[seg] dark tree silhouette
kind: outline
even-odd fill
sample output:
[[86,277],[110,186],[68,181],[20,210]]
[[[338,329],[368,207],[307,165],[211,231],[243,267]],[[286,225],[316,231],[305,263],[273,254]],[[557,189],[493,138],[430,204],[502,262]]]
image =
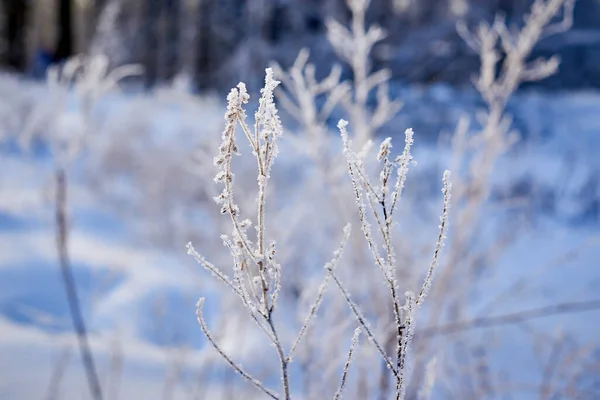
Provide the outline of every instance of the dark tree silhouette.
[[23,70],[26,65],[26,31],[27,9],[27,2],[23,1],[7,0],[2,0],[2,9],[5,14],[6,25],[3,35],[6,39],[7,44],[6,57],[6,64],[11,67],[18,70]]
[[55,62],[59,62],[64,60],[73,55],[74,46],[73,29],[73,22],[72,15],[73,7],[72,0],[57,0],[58,4],[57,23],[58,38],[53,60]]

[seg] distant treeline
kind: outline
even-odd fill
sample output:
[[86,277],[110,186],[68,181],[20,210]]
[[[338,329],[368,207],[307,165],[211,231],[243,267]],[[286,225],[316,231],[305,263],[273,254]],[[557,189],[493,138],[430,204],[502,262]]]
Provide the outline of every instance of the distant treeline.
[[[46,67],[71,55],[86,52],[107,54],[114,64],[139,63],[145,67],[144,84],[148,86],[171,80],[183,72],[199,89],[227,87],[243,79],[259,88],[263,70],[270,60],[276,60],[285,66],[292,62],[300,48],[309,47],[318,73],[326,73],[336,58],[325,37],[326,22],[330,17],[347,23],[350,15],[344,0],[28,0],[0,0],[0,63],[2,67],[41,77]],[[376,49],[373,58],[378,65],[391,68],[395,79],[400,81],[426,83],[442,81],[457,85],[468,84],[477,66],[477,60],[456,33],[455,23],[462,18],[471,26],[483,20],[489,21],[500,11],[511,21],[519,23],[531,2],[526,0],[372,0],[368,20],[385,27],[390,36]],[[541,84],[553,88],[600,87],[600,2],[596,0],[578,0],[575,10],[575,26],[569,33],[541,42],[534,56],[559,53],[563,61],[560,74]]]

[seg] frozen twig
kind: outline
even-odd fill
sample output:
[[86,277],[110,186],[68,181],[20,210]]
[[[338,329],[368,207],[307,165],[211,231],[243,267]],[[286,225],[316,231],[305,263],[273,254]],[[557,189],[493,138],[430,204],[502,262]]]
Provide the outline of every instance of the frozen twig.
[[297,347],[306,333],[308,328],[316,313],[321,303],[329,281],[346,245],[350,237],[351,229],[351,224],[345,225],[343,239],[338,248],[334,253],[333,259],[325,265],[326,275],[318,291],[316,299],[311,306],[308,314],[287,356],[288,362],[291,361],[294,352]]
[[422,339],[453,334],[458,332],[507,325],[516,324],[535,319],[544,318],[556,315],[570,314],[574,313],[596,311],[600,310],[600,299],[596,299],[587,301],[563,303],[519,311],[512,313],[483,317],[460,321],[456,321],[441,325],[428,327],[417,332],[418,338]]
[[370,328],[369,324],[356,304],[351,298],[349,294],[335,273],[332,272],[331,275],[334,282],[342,294],[346,302],[356,318],[358,322],[365,332],[380,354],[383,360],[395,376],[398,377],[398,373],[392,362],[387,355],[383,347],[376,338]]
[[[403,153],[394,159],[390,159],[391,139],[387,138],[381,144],[376,158],[382,165],[379,177],[379,187],[375,188],[370,182],[363,163],[353,151],[351,142],[346,128],[348,123],[341,119],[338,124],[342,139],[350,179],[352,183],[362,231],[375,263],[382,272],[390,292],[396,332],[396,350],[395,367],[390,367],[391,361],[384,349],[374,338],[356,304],[351,301],[349,293],[334,274],[334,280],[361,326],[373,342],[388,366],[393,371],[396,378],[396,400],[403,400],[406,392],[405,374],[407,354],[414,330],[415,311],[424,298],[431,283],[433,274],[438,264],[446,233],[450,198],[450,173],[445,171],[443,181],[444,205],[441,220],[440,229],[435,247],[433,258],[418,296],[407,290],[405,305],[400,307],[398,296],[398,285],[396,280],[397,268],[394,248],[392,244],[392,236],[393,212],[396,208],[405,182],[409,164],[413,162],[410,151],[413,141],[413,132],[408,128],[405,133],[405,147]],[[363,199],[365,194],[384,243],[385,258],[381,256],[367,219],[366,206]],[[390,205],[389,196],[391,176],[395,169],[397,173],[397,178],[392,192]],[[383,215],[383,224],[378,213]],[[377,205],[373,200],[377,199]]]
[[433,256],[426,276],[422,285],[421,289],[415,302],[417,306],[421,304],[428,292],[431,285],[433,274],[439,263],[439,257],[445,243],[449,212],[451,195],[451,191],[450,172],[446,170],[443,177],[443,186],[442,190],[443,196],[443,209],[440,221],[438,237],[436,242]]
[[425,374],[425,378],[421,388],[418,395],[420,400],[428,400],[431,398],[431,394],[435,383],[436,375],[437,360],[435,357],[427,362],[425,369],[426,369]]
[[210,333],[203,315],[204,298],[200,298],[197,304],[196,313],[198,322],[205,336],[211,344],[228,364],[237,372],[248,381],[271,398],[279,400],[279,396],[274,392],[267,388],[258,380],[249,374],[238,364],[231,359],[221,348],[216,342]]
[[68,223],[67,200],[68,192],[66,172],[60,168],[55,172],[56,192],[56,202],[55,206],[56,220],[56,244],[58,252],[61,274],[65,288],[71,318],[78,342],[84,368],[88,382],[89,389],[94,400],[101,400],[103,397],[100,383],[90,345],[86,326],[82,311],[68,249]]
[[237,294],[241,296],[239,289],[235,286],[231,279],[222,272],[215,266],[209,262],[201,255],[196,251],[191,242],[186,245],[187,250],[187,254],[193,256],[199,264],[214,276],[216,277]]
[[344,366],[340,383],[338,389],[335,394],[333,399],[336,400],[340,399],[342,397],[342,393],[345,385],[347,376],[351,363],[353,354],[358,343],[358,340],[361,332],[360,328],[356,328],[354,332],[348,354],[346,362]]

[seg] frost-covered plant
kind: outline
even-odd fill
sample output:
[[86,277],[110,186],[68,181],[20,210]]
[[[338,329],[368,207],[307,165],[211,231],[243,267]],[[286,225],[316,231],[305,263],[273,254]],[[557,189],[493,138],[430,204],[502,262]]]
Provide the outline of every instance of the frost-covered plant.
[[[507,26],[504,18],[497,16],[492,24],[481,22],[473,34],[462,22],[457,25],[457,30],[469,47],[479,55],[480,71],[473,81],[485,104],[485,108],[477,113],[478,126],[471,124],[465,116],[461,119],[451,140],[452,151],[451,168],[455,172],[453,180],[455,208],[453,212],[456,230],[449,243],[448,268],[443,271],[440,282],[432,294],[432,302],[443,306],[435,307],[429,315],[429,327],[443,324],[446,310],[454,310],[454,318],[464,319],[465,301],[468,291],[451,291],[451,287],[462,287],[475,288],[476,270],[480,265],[491,265],[491,261],[500,255],[510,238],[504,238],[497,234],[492,238],[482,239],[482,232],[491,229],[486,212],[486,206],[492,190],[492,174],[496,163],[517,141],[517,135],[512,129],[512,121],[506,110],[508,100],[522,83],[544,79],[557,71],[559,60],[556,56],[529,61],[533,47],[543,38],[568,30],[571,26],[574,0],[536,0],[521,26]],[[423,357],[417,361],[418,381],[424,381],[426,352],[418,351]],[[560,22],[552,22],[560,13],[562,18]],[[498,304],[493,299],[490,304]],[[421,343],[421,351],[426,343]],[[486,312],[492,311],[486,307]]]
[[[273,70],[267,69],[264,89],[262,89],[253,129],[247,124],[244,106],[250,99],[243,82],[229,92],[225,126],[218,154],[213,161],[219,170],[214,181],[223,185],[223,191],[214,199],[221,207],[221,214],[229,215],[233,228],[231,235],[222,235],[223,242],[230,252],[233,262],[233,279],[200,255],[189,242],[187,251],[209,272],[228,287],[240,299],[248,314],[274,347],[279,361],[283,398],[291,398],[289,367],[293,354],[304,337],[321,303],[329,281],[333,280],[360,326],[374,345],[396,380],[396,399],[403,399],[406,391],[405,377],[407,353],[414,330],[414,313],[423,301],[429,289],[446,235],[450,197],[449,171],[444,172],[443,189],[444,198],[442,216],[433,257],[421,288],[416,295],[408,290],[405,294],[405,304],[401,305],[397,279],[397,263],[391,237],[394,217],[412,158],[410,151],[413,141],[412,129],[407,130],[405,148],[402,154],[394,158],[390,157],[391,139],[383,140],[376,159],[383,164],[377,187],[371,183],[362,161],[353,150],[346,128],[347,122],[342,120],[338,123],[342,138],[344,152],[356,202],[361,227],[376,266],[381,270],[390,294],[396,329],[396,354],[391,358],[380,343],[366,319],[334,271],[350,235],[350,225],[344,227],[344,237],[332,260],[325,265],[326,274],[308,314],[288,352],[284,351],[284,344],[277,330],[273,316],[278,303],[278,295],[281,289],[282,266],[278,263],[275,241],[266,246],[266,228],[265,224],[266,196],[272,166],[278,151],[278,140],[282,133],[282,128],[273,99],[273,92],[279,83],[273,77]],[[247,139],[257,164],[256,238],[251,240],[248,229],[255,223],[249,219],[243,219],[233,191],[234,179],[231,160],[240,153],[235,133],[238,124]],[[203,332],[210,343],[235,371],[271,398],[279,399],[280,395],[253,376],[223,350],[209,331],[203,312],[204,299],[200,298],[197,308],[197,317]],[[346,383],[348,371],[361,329],[356,329],[340,382],[333,398],[339,398]],[[377,223],[378,231],[384,244],[384,257],[380,253],[368,219],[369,210]],[[363,202],[366,196],[370,208]]]
[[[475,281],[478,266],[491,264],[495,257],[499,257],[508,239],[501,237],[492,239],[492,243],[484,243],[482,232],[492,229],[484,213],[492,190],[492,173],[497,160],[513,146],[517,137],[511,127],[511,120],[506,111],[506,104],[521,83],[542,79],[553,74],[558,66],[558,57],[530,61],[530,55],[536,43],[547,36],[559,33],[570,27],[574,0],[536,0],[522,25],[508,27],[500,16],[492,24],[482,23],[474,34],[469,32],[464,24],[458,24],[459,33],[470,47],[479,54],[481,66],[479,76],[474,79],[476,88],[481,94],[486,107],[476,115],[479,128],[464,118],[459,122],[452,140],[451,168],[454,172],[455,233],[449,242],[449,267],[442,271],[440,282],[432,292],[425,315],[431,328],[444,323],[446,318],[466,318],[467,302],[472,293],[478,290]],[[375,113],[371,113],[365,96],[374,86],[359,83],[361,76],[373,80],[375,75],[382,79],[381,89],[385,88],[385,72],[371,73],[369,67],[370,50],[382,35],[376,28],[366,29],[364,19],[367,1],[349,1],[347,3],[352,13],[351,27],[347,28],[336,22],[329,23],[329,37],[339,56],[351,66],[354,78],[352,86],[340,102],[348,116],[356,133],[353,137],[361,145],[373,137],[374,129],[362,129],[369,134],[361,136],[361,127],[369,124],[368,117],[377,115],[378,106]],[[315,95],[311,90],[298,94],[299,88],[310,88],[309,82],[320,83],[313,78],[315,69],[306,62],[307,52],[302,52],[296,62],[287,73],[279,72],[286,91],[278,91],[283,107],[300,121],[306,132],[324,132],[323,128],[315,129],[311,127],[325,125],[325,121],[318,118],[320,109],[317,104],[330,104],[326,96],[332,92]],[[435,355],[435,344],[429,340],[419,341],[415,350],[414,389],[427,385],[427,364]],[[325,195],[334,206],[315,219],[322,221],[348,218],[342,211],[347,199],[338,188],[342,185],[336,180],[336,186],[327,185],[330,190]],[[360,291],[375,304],[364,308],[384,325],[387,310],[381,304],[380,293],[370,280]],[[415,238],[406,235],[395,240],[403,261],[409,265],[418,260]],[[402,286],[414,281],[419,272],[409,267],[400,274]],[[364,263],[360,248],[354,244],[348,249],[356,266]],[[324,80],[342,94],[347,83],[332,84],[336,81],[330,77]],[[382,343],[389,353],[391,347],[387,337],[380,333]],[[452,369],[454,364],[441,361],[435,367]],[[562,14],[562,21],[553,23],[556,14]],[[380,384],[380,392],[387,393],[386,384]],[[372,166],[365,160],[364,169],[368,172]],[[390,327],[389,335],[392,339],[396,335]],[[301,206],[295,204],[289,207],[296,210]],[[459,286],[469,290],[455,290]]]
[[[229,93],[225,128],[222,135],[222,142],[214,162],[219,169],[214,181],[223,185],[223,191],[214,199],[221,207],[221,213],[229,216],[233,227],[232,235],[222,235],[223,242],[230,252],[233,262],[233,279],[196,252],[192,245],[188,243],[188,253],[194,256],[199,263],[228,287],[239,299],[245,307],[248,314],[274,347],[279,361],[283,398],[290,399],[289,365],[295,350],[303,338],[321,302],[333,270],[339,259],[350,234],[349,225],[344,230],[344,236],[340,247],[335,251],[333,259],[327,265],[327,273],[316,298],[303,325],[289,350],[285,351],[273,317],[281,287],[282,266],[277,262],[276,241],[267,242],[267,231],[265,223],[266,197],[271,168],[278,153],[278,140],[282,133],[282,128],[273,99],[273,92],[279,83],[274,79],[272,69],[266,69],[265,85],[262,90],[253,128],[248,125],[244,108],[249,99],[245,85],[241,83]],[[234,156],[240,155],[235,133],[238,124],[244,134],[256,159],[258,174],[257,178],[258,194],[256,205],[256,220],[243,219],[233,191],[235,180],[231,167]],[[205,336],[231,367],[269,397],[277,399],[281,396],[268,388],[229,356],[215,340],[209,331],[202,310],[204,299],[200,299],[197,308],[197,317]],[[253,241],[247,231],[254,223],[256,227],[256,236]]]
[[[276,77],[282,80],[287,93],[281,90],[277,93],[283,108],[301,123],[304,130],[313,136],[324,132],[323,127],[324,123],[338,103],[342,106],[355,132],[355,141],[360,147],[373,137],[377,130],[392,119],[401,108],[402,102],[389,99],[387,84],[391,77],[391,71],[387,69],[373,70],[371,64],[371,54],[374,46],[386,37],[385,31],[377,25],[366,26],[366,12],[371,0],[346,0],[346,4],[351,12],[351,22],[349,28],[332,19],[327,22],[327,38],[342,61],[348,64],[352,73],[352,82],[340,82],[341,69],[338,65],[334,66],[329,76],[320,82],[315,79],[315,66],[307,62],[309,54],[305,48],[301,51],[290,70],[286,73],[275,63]],[[376,105],[373,111],[368,104],[369,95],[376,90]],[[321,95],[325,95],[325,101],[319,110],[316,106],[316,101]]]
[[[402,104],[401,102],[389,100],[387,83],[391,76],[391,72],[387,69],[372,71],[370,55],[375,45],[385,38],[386,34],[382,28],[376,25],[366,26],[365,17],[370,0],[347,0],[346,3],[352,14],[350,29],[334,20],[328,20],[327,25],[328,30],[327,36],[335,51],[351,68],[353,77],[353,87],[352,96],[345,97],[342,102],[356,133],[355,138],[357,145],[362,145],[371,138],[378,129],[396,115]],[[377,104],[373,112],[369,112],[368,97],[372,90],[377,90]]]
[[[69,232],[70,226],[68,205],[69,201],[69,167],[82,152],[92,130],[92,112],[95,104],[101,95],[115,88],[118,82],[126,76],[138,73],[138,66],[125,66],[109,71],[107,59],[103,56],[89,57],[80,56],[69,60],[61,67],[53,67],[49,69],[47,82],[49,91],[49,100],[41,109],[36,110],[29,126],[21,138],[23,144],[27,145],[34,133],[40,130],[52,148],[55,202],[56,244],[61,274],[65,289],[74,330],[77,338],[90,392],[93,399],[102,400],[102,389],[89,343],[86,325],[81,308],[69,253]],[[75,95],[80,107],[80,113],[70,112],[68,103],[71,92]]]
[[[349,82],[340,82],[341,70],[340,65],[335,65],[328,76],[319,82],[316,78],[315,64],[308,63],[309,55],[309,49],[302,49],[298,55],[294,63],[287,73],[275,62],[272,67],[276,77],[281,80],[286,91],[280,89],[275,93],[283,109],[300,122],[302,129],[310,137],[312,145],[312,158],[319,159],[319,145],[323,145],[322,140],[327,130],[325,123],[337,105],[347,96],[350,89]],[[317,102],[322,95],[326,98],[323,104],[319,109]]]
[[[574,0],[536,0],[532,6],[531,11],[525,19],[522,27],[507,27],[504,20],[500,17],[495,18],[493,24],[481,23],[474,34],[470,33],[463,23],[458,24],[458,31],[470,47],[479,55],[481,64],[479,74],[474,80],[475,86],[483,98],[486,107],[476,115],[481,128],[470,131],[469,121],[464,117],[458,125],[452,141],[453,152],[452,169],[462,173],[456,173],[454,178],[456,209],[456,224],[461,227],[453,238],[451,246],[451,264],[467,266],[479,256],[470,245],[474,238],[478,235],[484,203],[489,197],[492,188],[491,175],[496,161],[513,146],[517,139],[517,135],[511,128],[511,118],[506,111],[507,102],[521,83],[543,79],[555,73],[558,67],[559,59],[555,56],[546,59],[528,60],[535,44],[544,37],[565,31],[571,26]],[[554,17],[562,11],[563,15],[562,22],[552,23]],[[444,278],[444,285],[451,285],[453,280]],[[448,277],[455,272],[449,269],[446,273]],[[442,292],[438,294],[448,300],[447,295]],[[471,274],[460,274],[465,278]]]
[[[49,94],[48,101],[43,103],[39,108],[35,109],[20,139],[23,146],[28,146],[33,137],[37,135],[42,135],[44,140],[49,142],[54,151],[54,159],[57,164],[65,166],[78,156],[84,148],[93,128],[92,115],[93,108],[101,96],[117,88],[117,83],[126,77],[141,74],[141,68],[136,65],[126,65],[109,70],[108,60],[104,55],[90,56],[79,55],[70,59],[64,65],[50,67],[47,74],[47,83]],[[71,94],[75,97],[76,107],[68,107]]]
[[[394,218],[406,179],[409,165],[413,162],[411,151],[413,140],[413,130],[406,129],[404,151],[394,159],[390,157],[391,138],[385,139],[380,146],[376,161],[382,162],[378,185],[372,183],[362,161],[352,149],[352,144],[347,131],[347,121],[341,120],[338,124],[342,137],[348,170],[352,184],[362,230],[374,262],[381,272],[390,294],[396,330],[395,343],[396,351],[394,357],[390,357],[371,331],[365,317],[359,309],[334,273],[333,278],[358,321],[376,347],[396,381],[395,399],[403,399],[406,392],[406,359],[415,326],[415,312],[422,303],[430,288],[434,272],[439,262],[439,258],[446,236],[451,192],[450,175],[449,171],[444,171],[443,184],[443,209],[440,221],[439,231],[430,265],[421,287],[417,294],[411,291],[405,291],[405,305],[401,305],[397,276],[398,264],[392,238]],[[383,243],[384,254],[381,253],[370,224],[369,213],[376,222],[377,231]],[[396,176],[394,182],[393,175],[395,171]]]

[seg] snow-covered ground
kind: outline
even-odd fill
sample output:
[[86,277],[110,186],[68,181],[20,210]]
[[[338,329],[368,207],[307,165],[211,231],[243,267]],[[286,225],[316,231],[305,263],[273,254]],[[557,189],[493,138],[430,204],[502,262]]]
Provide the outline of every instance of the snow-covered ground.
[[[216,189],[208,185],[212,178],[212,157],[219,143],[224,106],[213,98],[187,99],[164,92],[152,95],[112,96],[102,101],[96,115],[97,127],[87,152],[71,167],[70,208],[72,215],[70,249],[80,295],[104,387],[122,399],[201,398],[212,399],[241,392],[227,392],[224,385],[208,385],[223,379],[240,390],[247,387],[239,377],[223,376],[220,368],[206,367],[219,357],[205,342],[194,316],[196,298],[209,294],[208,318],[225,346],[246,364],[254,365],[265,346],[230,329],[236,324],[219,318],[228,305],[207,275],[185,253],[185,244],[190,240],[213,260],[225,260],[218,236],[222,230],[216,205],[210,199]],[[466,316],[497,315],[550,304],[600,299],[600,93],[520,93],[510,104],[516,127],[525,139],[497,164],[494,174],[490,224],[509,225],[512,207],[520,208],[525,228],[515,229],[493,266],[479,277]],[[52,163],[41,128],[26,150],[20,143],[21,134],[46,94],[42,87],[0,75],[0,399],[44,398],[65,354],[69,363],[60,387],[61,399],[85,399],[88,394],[72,332],[57,262],[54,232]],[[548,348],[537,349],[532,332],[543,332],[549,341],[559,331],[582,348],[599,351],[600,310],[584,313],[551,316],[521,325],[477,331],[471,335],[489,344],[490,370],[498,371],[491,385],[514,384],[519,398],[539,398],[538,387]],[[439,191],[437,170],[447,166],[448,150],[435,142],[440,131],[450,131],[462,113],[474,114],[478,102],[474,94],[440,85],[427,88],[397,87],[406,107],[386,130],[395,136],[411,125],[416,131],[415,157],[419,162],[407,184],[420,187],[408,192],[407,199],[418,206],[422,196],[431,196],[430,186]],[[304,191],[294,187],[311,180],[299,151],[284,136],[274,184],[288,196],[303,196]],[[339,236],[324,231],[320,236],[331,238],[318,251],[333,251]],[[434,237],[435,219],[419,232],[425,240]],[[524,198],[526,207],[503,204],[502,199]],[[456,378],[441,370],[438,377],[441,384]],[[305,202],[318,209],[320,203],[306,194]],[[435,390],[438,398],[451,398],[445,390]],[[66,123],[78,124],[75,110]],[[171,388],[169,377],[182,371]],[[575,374],[581,363],[564,372]]]

